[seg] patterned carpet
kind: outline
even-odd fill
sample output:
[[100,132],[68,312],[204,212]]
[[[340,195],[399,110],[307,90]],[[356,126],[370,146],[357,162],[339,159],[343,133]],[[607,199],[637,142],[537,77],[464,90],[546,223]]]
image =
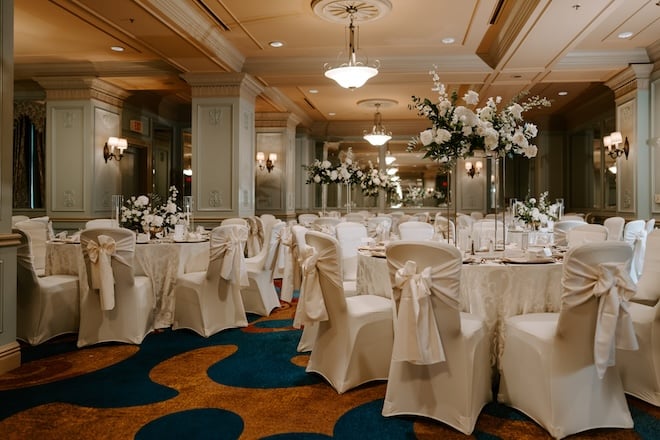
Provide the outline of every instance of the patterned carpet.
[[[385,418],[380,415],[386,385],[382,382],[370,384],[339,395],[318,376],[304,373],[308,355],[295,352],[301,331],[291,328],[292,306],[284,304],[268,318],[251,317],[250,327],[225,331],[206,339],[188,331],[163,331],[149,335],[140,346],[109,344],[77,349],[74,336],[63,337],[36,347],[23,346],[23,366],[0,377],[0,439],[212,439],[405,439],[450,439],[467,437],[438,422],[407,417]],[[482,412],[472,437],[479,439],[549,439],[546,432],[519,412],[492,402]],[[570,437],[576,439],[660,439],[660,410],[631,397],[629,403],[635,422],[635,430],[596,430]]]

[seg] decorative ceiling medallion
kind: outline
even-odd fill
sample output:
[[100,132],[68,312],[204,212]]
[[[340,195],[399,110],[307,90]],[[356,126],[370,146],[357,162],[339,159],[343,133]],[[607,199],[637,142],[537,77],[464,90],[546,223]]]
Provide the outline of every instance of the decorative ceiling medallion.
[[328,21],[345,24],[349,21],[350,15],[348,11],[354,11],[353,16],[354,21],[363,23],[379,19],[391,11],[392,5],[389,0],[313,0],[311,6],[315,14],[321,18]]

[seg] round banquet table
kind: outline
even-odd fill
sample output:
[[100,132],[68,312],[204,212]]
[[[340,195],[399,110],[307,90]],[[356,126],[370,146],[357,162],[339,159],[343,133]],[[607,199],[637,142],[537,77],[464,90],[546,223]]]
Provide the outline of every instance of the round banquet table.
[[[496,260],[488,261],[478,264],[463,264],[461,273],[460,300],[461,311],[470,312],[482,318],[491,339],[491,363],[499,368],[499,360],[504,350],[504,324],[507,317],[528,313],[545,312],[558,312],[560,307],[562,264],[558,262],[539,264],[504,264]],[[386,259],[359,252],[358,257],[357,282],[356,286],[357,294],[374,294],[388,297],[392,296],[391,282]]]
[[[210,252],[208,241],[184,242],[152,241],[145,243],[137,243],[135,254],[136,265],[134,274],[148,276],[152,282],[154,301],[154,328],[167,328],[173,324],[175,300],[174,295],[174,287],[178,276],[186,273],[207,270]],[[51,241],[46,243],[45,275],[62,274],[78,275],[84,271],[84,261],[80,243],[74,243]]]

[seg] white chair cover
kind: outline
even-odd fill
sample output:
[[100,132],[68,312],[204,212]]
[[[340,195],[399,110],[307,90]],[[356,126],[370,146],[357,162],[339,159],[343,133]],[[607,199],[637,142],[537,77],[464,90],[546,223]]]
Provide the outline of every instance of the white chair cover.
[[575,227],[580,226],[587,224],[584,220],[580,218],[579,220],[565,220],[563,219],[559,221],[554,223],[553,228],[553,237],[555,245],[562,246],[568,246],[567,238],[567,234],[569,230]]
[[624,229],[623,240],[633,247],[633,256],[630,275],[634,282],[637,282],[642,272],[646,250],[647,232],[645,220],[635,220],[626,224]]
[[79,296],[78,277],[74,275],[54,275],[38,277],[34,269],[30,237],[18,228],[13,231],[21,235],[21,243],[17,249],[17,310],[16,337],[33,345],[39,344],[57,336],[68,333],[74,333],[78,331],[80,315],[79,308]]
[[654,230],[656,221],[655,218],[650,218],[652,219],[647,220],[646,224],[646,228],[647,234],[649,234]]
[[606,241],[608,236],[608,231],[605,226],[597,224],[588,224],[586,223],[570,229],[566,234],[567,246],[570,248],[579,246],[587,243],[591,243],[603,241]]
[[337,217],[319,217],[312,222],[310,229],[328,234],[332,236],[336,236],[336,232],[335,229],[336,225],[340,223],[341,219]]
[[306,371],[318,373],[325,378],[338,393],[342,393],[363,383],[375,380],[386,380],[392,351],[393,337],[392,314],[391,300],[383,297],[372,295],[344,296],[341,276],[342,272],[338,241],[331,236],[315,231],[309,231],[306,235],[306,242],[312,249],[305,260],[303,277],[304,311],[303,323],[318,322],[318,333],[312,349]]
[[29,217],[24,215],[13,215],[11,219],[12,223],[12,227],[13,227],[17,224],[16,223],[29,220]]
[[392,227],[392,218],[389,216],[375,216],[377,217],[372,217],[367,220],[367,233],[369,237],[373,238],[377,242],[382,242],[390,240],[390,234]]
[[454,244],[456,235],[456,230],[454,222],[440,213],[437,213],[434,220],[434,225],[436,237],[437,240],[442,240],[446,241],[448,240]]
[[400,241],[387,246],[386,252],[390,276],[393,281],[393,295],[395,302],[395,340],[382,415],[386,416],[401,415],[413,415],[429,417],[443,422],[466,434],[470,434],[484,405],[492,399],[488,336],[482,320],[474,315],[459,312],[461,265],[461,254],[454,246],[443,242],[435,243],[420,243]]
[[349,222],[363,223],[365,221],[365,217],[361,214],[356,212],[352,213],[347,213],[343,218],[344,221]]
[[412,241],[428,241],[433,239],[435,231],[433,227],[430,223],[418,221],[408,221],[398,225],[399,235],[401,240]]
[[367,228],[362,223],[346,222],[342,222],[336,226],[336,234],[340,249],[342,262],[344,294],[347,296],[353,296],[357,294],[356,288],[358,259],[358,249],[368,237]]
[[241,286],[249,284],[244,256],[244,247],[248,237],[248,228],[239,224],[228,224],[214,228],[210,235],[210,256],[208,269],[203,272],[194,272],[181,275],[177,280],[174,293],[176,300],[173,329],[189,328],[206,338],[227,328],[244,327],[248,324],[240,290]]
[[31,241],[31,252],[34,259],[34,270],[38,276],[44,276],[45,272],[46,244],[48,240],[48,223],[43,221],[30,219],[26,221],[18,222],[13,226],[18,229],[19,229],[28,235]]
[[282,231],[286,224],[282,221],[276,220],[276,222],[270,226],[265,226],[265,240],[264,245],[261,251],[257,256],[246,259],[246,264],[248,272],[249,285],[241,289],[245,311],[263,316],[267,316],[276,308],[280,306],[279,298],[275,289],[273,279],[273,274],[278,255],[281,236]]
[[[133,231],[121,228],[83,230],[80,235],[84,268],[79,270],[80,282],[80,327],[77,343],[78,347],[104,342],[112,341],[139,344],[153,328],[154,300],[155,296],[150,279],[145,276],[134,276],[135,235]],[[113,281],[114,306],[110,311],[104,309],[102,296],[110,295],[106,289],[102,295],[100,290],[95,288],[108,282],[107,275],[103,275],[105,263],[92,263],[93,255],[98,250],[98,261],[104,259],[112,249],[114,241],[114,250],[109,256]],[[93,273],[97,273],[101,278],[94,282]]]
[[647,249],[642,273],[637,284],[637,292],[629,306],[629,311],[639,346],[639,350],[635,351],[625,350],[618,350],[616,354],[617,366],[620,372],[625,392],[656,406],[660,406],[660,276],[660,230],[654,230],[647,238]]
[[260,218],[255,216],[244,219],[247,221],[248,231],[248,237],[246,246],[245,257],[252,257],[257,255],[261,249],[263,245],[264,233]]
[[623,239],[623,232],[625,223],[625,219],[622,217],[617,216],[613,217],[609,217],[604,220],[603,224],[608,230],[608,240],[619,241]]
[[522,411],[540,424],[555,438],[561,438],[578,432],[601,427],[631,428],[633,424],[617,369],[614,365],[614,346],[633,350],[637,343],[630,323],[628,299],[634,294],[634,285],[629,278],[628,273],[632,250],[624,242],[604,241],[597,243],[587,243],[571,249],[564,258],[562,282],[563,290],[560,313],[536,313],[511,317],[506,320],[506,342],[501,362],[502,369],[498,400]]
[[311,213],[307,213],[303,214],[298,215],[298,222],[299,224],[308,228],[312,225],[313,221],[320,217],[319,216],[315,214]]

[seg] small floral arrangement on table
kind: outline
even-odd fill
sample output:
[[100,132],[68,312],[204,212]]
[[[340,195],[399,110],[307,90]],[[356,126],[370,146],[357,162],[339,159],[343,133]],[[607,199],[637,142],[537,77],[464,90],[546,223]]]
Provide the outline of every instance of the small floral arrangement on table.
[[170,186],[168,193],[168,197],[166,201],[155,208],[151,219],[147,218],[147,222],[152,226],[165,228],[168,230],[174,230],[175,225],[182,219],[182,208],[177,204],[178,190],[175,186]]
[[378,196],[380,188],[386,191],[393,189],[393,183],[388,175],[385,171],[374,168],[372,162],[369,160],[369,168],[363,170],[362,178],[360,182],[360,188],[363,194],[367,196]]
[[413,206],[422,204],[425,195],[425,191],[423,187],[417,187],[409,186],[404,199],[404,204]]
[[138,196],[132,196],[126,201],[124,206],[122,206],[120,223],[122,227],[135,231],[140,232],[144,231],[145,220],[147,216],[151,215],[151,201],[149,197],[145,195]]
[[480,99],[477,92],[470,90],[461,98],[466,105],[457,105],[458,95],[454,92],[448,95],[445,85],[439,81],[437,71],[431,70],[434,86],[432,90],[438,93],[437,101],[415,96],[412,97],[413,103],[410,107],[416,110],[419,116],[423,116],[431,121],[432,126],[415,137],[408,143],[408,151],[413,151],[420,143],[426,152],[424,157],[442,163],[453,164],[457,159],[472,156],[476,150],[482,150],[488,155],[495,155],[501,157],[519,154],[529,158],[536,157],[537,147],[529,142],[539,133],[536,126],[523,120],[522,113],[533,108],[550,106],[550,100],[536,96],[521,103],[517,102],[524,94],[518,96],[505,108],[498,110],[497,106],[501,103],[501,97],[488,98],[485,107],[475,108]]
[[528,196],[524,202],[519,202],[515,204],[514,214],[515,218],[528,225],[531,225],[535,229],[542,225],[544,225],[551,221],[557,220],[558,205],[554,204],[548,204],[547,200],[548,192],[546,191],[541,193],[538,199]]

